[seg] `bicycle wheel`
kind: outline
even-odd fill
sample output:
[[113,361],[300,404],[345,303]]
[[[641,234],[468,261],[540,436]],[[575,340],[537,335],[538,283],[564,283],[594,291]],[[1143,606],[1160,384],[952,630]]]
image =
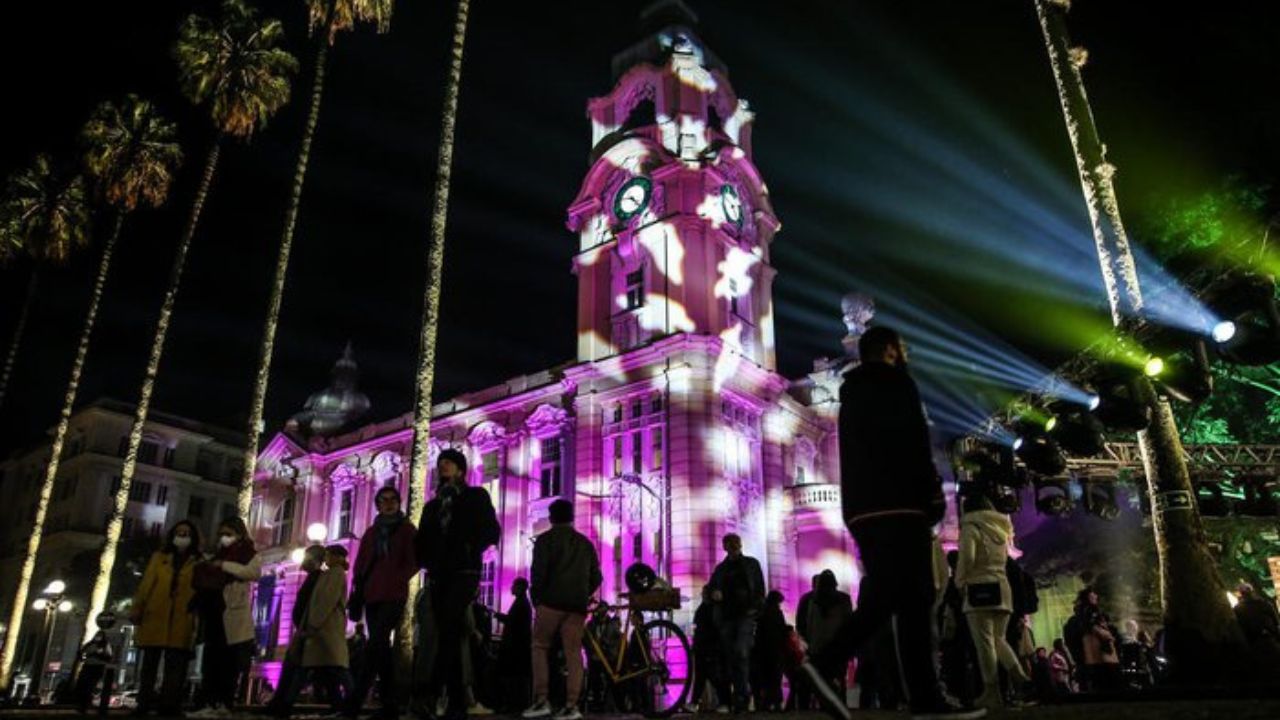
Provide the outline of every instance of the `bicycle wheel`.
[[636,641],[644,644],[648,651],[649,669],[646,676],[639,679],[641,687],[640,710],[646,717],[665,718],[682,708],[692,685],[693,659],[689,643],[683,631],[670,620],[657,619],[646,622],[638,629]]

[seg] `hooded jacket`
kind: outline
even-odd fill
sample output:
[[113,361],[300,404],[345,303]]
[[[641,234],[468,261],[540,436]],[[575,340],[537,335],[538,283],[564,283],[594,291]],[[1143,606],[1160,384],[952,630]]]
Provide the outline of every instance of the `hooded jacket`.
[[931,525],[940,520],[946,508],[940,478],[933,463],[932,448],[928,427],[917,386],[905,369],[876,362],[866,362],[846,373],[840,391],[839,434],[842,510],[847,523],[889,514],[911,514],[926,517]]
[[[1008,516],[995,510],[979,510],[964,513],[961,519],[959,558],[955,572],[956,585],[961,589],[966,613],[978,610],[1012,612],[1012,595],[1006,572],[1008,545],[1013,529]],[[973,609],[969,604],[966,586],[981,583],[999,583],[1001,599],[1000,605]]]

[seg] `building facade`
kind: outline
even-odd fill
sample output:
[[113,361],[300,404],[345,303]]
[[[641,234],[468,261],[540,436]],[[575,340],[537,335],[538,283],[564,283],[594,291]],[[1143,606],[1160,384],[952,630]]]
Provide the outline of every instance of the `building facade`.
[[[69,674],[81,639],[84,613],[97,569],[105,528],[119,483],[134,414],[132,405],[101,398],[72,414],[32,582],[32,601],[55,578],[66,582],[65,597],[74,604],[70,613],[57,613],[52,620],[44,687],[49,688],[51,677]],[[117,568],[128,580],[131,548],[142,563],[174,522],[188,518],[198,525],[206,540],[214,536],[219,520],[235,513],[235,495],[242,471],[243,435],[153,410],[146,425],[122,530],[122,549]],[[16,587],[50,450],[49,441],[0,461],[0,488],[6,501],[0,505],[0,586]],[[28,681],[40,662],[44,640],[43,614],[33,610],[25,624],[17,655],[18,667]],[[132,594],[132,590],[113,578],[112,602]],[[13,596],[4,595],[6,618]]]
[[[445,447],[459,448],[469,459],[469,482],[489,490],[503,528],[502,540],[486,559],[480,599],[492,608],[506,607],[513,578],[527,576],[533,537],[547,527],[548,505],[561,496],[575,501],[578,527],[597,544],[605,570],[604,597],[623,592],[623,571],[634,562],[647,562],[692,601],[722,556],[720,538],[731,531],[742,535],[746,552],[762,561],[770,587],[781,590],[792,607],[820,569],[832,568],[847,588],[856,582],[851,543],[840,519],[833,370],[794,382],[776,372],[770,249],[780,225],[752,153],[752,112],[731,86],[726,69],[696,36],[687,15],[676,15],[614,60],[616,83],[609,93],[589,101],[591,163],[566,219],[577,241],[571,265],[578,287],[577,357],[569,363],[437,404],[432,410],[430,495],[434,489],[434,458]],[[405,491],[412,434],[410,414],[344,432],[303,436],[296,422],[266,445],[259,461],[251,524],[269,559],[256,604],[264,652],[278,658],[289,637],[289,609],[300,575],[288,556],[312,536],[353,543],[371,523],[375,490],[390,483]],[[336,368],[333,395],[350,397],[354,364],[349,355]],[[308,408],[338,405],[313,395]],[[688,623],[693,601],[676,618]]]

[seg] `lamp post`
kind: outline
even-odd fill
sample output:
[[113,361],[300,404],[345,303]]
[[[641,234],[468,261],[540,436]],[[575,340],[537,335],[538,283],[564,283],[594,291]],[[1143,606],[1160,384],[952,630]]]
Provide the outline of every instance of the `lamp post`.
[[43,647],[39,654],[39,665],[33,675],[31,693],[39,702],[42,682],[48,666],[48,655],[56,626],[56,617],[59,612],[66,613],[71,611],[75,605],[69,600],[63,599],[67,584],[60,580],[53,580],[46,587],[39,597],[31,604],[34,610],[44,612],[44,640]]

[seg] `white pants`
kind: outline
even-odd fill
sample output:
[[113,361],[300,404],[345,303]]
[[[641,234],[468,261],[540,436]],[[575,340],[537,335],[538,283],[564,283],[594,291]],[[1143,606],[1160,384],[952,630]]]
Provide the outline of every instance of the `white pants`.
[[1007,610],[975,610],[968,611],[966,615],[973,639],[984,684],[989,687],[998,683],[997,662],[1009,673],[1011,678],[1026,681],[1027,677],[1016,654],[1006,640],[1006,630],[1012,614]]

